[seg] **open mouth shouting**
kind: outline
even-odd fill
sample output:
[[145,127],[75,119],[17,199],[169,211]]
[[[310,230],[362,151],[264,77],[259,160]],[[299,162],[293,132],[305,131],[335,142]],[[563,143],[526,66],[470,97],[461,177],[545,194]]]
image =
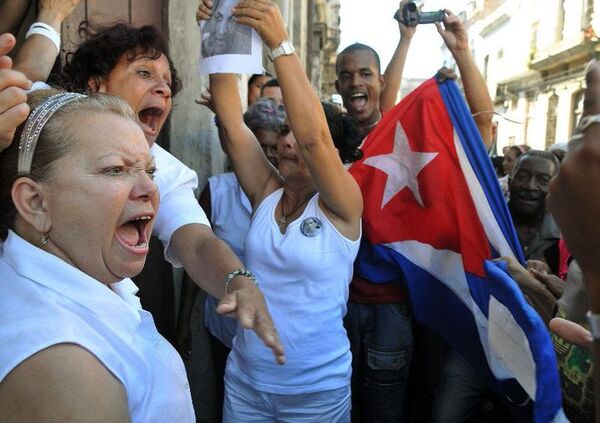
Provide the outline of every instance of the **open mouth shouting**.
[[151,136],[156,137],[161,129],[164,118],[163,116],[165,113],[163,109],[159,107],[149,107],[141,110],[138,114],[138,121],[144,133]]
[[154,212],[141,214],[133,218],[118,226],[116,233],[116,237],[122,247],[126,250],[136,255],[146,255],[149,249],[148,244],[150,236],[151,225],[150,224],[154,216]]
[[352,108],[354,109],[356,113],[363,113],[365,112],[367,108],[368,96],[366,93],[362,92],[358,92],[353,94],[350,96],[350,103]]

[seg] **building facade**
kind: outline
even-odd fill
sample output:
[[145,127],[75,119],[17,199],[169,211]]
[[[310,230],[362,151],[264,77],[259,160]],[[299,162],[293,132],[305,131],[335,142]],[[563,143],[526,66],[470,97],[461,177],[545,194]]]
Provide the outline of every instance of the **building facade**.
[[525,144],[537,149],[544,149],[556,143],[567,142],[574,130],[582,111],[585,67],[589,60],[599,57],[600,43],[595,31],[598,27],[600,17],[595,11],[600,11],[600,0],[477,0],[471,2],[465,12],[471,46],[477,63],[484,76],[495,104],[496,120],[498,124],[498,147],[517,144]]
[[337,52],[340,42],[340,19],[339,14],[340,4],[340,0],[311,0],[309,9],[310,15],[310,23],[308,35],[309,44],[308,49],[307,73],[312,84],[323,99],[330,99],[332,94],[336,93],[335,84],[336,77],[335,66]]

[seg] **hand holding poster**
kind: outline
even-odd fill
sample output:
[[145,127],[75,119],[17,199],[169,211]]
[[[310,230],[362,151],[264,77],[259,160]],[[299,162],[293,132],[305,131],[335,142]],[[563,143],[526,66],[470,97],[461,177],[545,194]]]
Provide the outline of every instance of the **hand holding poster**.
[[262,73],[262,43],[256,32],[249,27],[236,22],[232,13],[233,8],[239,0],[214,0],[211,15],[207,20],[202,20],[200,24],[201,43],[200,54],[199,72],[204,74],[217,73]]

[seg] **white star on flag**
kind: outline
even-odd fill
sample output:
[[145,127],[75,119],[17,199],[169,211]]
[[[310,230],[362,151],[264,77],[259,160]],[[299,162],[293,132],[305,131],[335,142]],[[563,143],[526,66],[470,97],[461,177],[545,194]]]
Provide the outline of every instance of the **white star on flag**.
[[387,178],[381,208],[383,208],[392,198],[406,187],[410,189],[419,205],[423,208],[425,207],[419,192],[418,175],[424,167],[428,165],[438,154],[437,152],[430,153],[422,152],[416,152],[411,149],[406,135],[399,121],[396,126],[393,151],[387,154],[373,156],[364,160],[365,164],[378,169],[387,174]]

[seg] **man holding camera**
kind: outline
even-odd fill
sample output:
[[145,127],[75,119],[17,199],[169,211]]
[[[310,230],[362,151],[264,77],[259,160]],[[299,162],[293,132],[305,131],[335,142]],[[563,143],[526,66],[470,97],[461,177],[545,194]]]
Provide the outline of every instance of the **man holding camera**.
[[[413,339],[406,292],[397,280],[386,283],[375,283],[365,279],[355,272],[350,288],[350,299],[345,323],[350,340],[353,357],[352,391],[353,397],[353,413],[360,413],[362,422],[393,422],[402,421],[407,413],[405,409],[405,397],[413,346]],[[379,57],[375,50],[363,44],[353,44],[342,51],[338,56],[336,64],[336,87],[349,114],[358,120],[365,137],[375,128],[384,112],[392,108],[395,104],[410,43],[417,27],[405,25],[399,18],[400,40],[393,57],[385,72],[381,76]],[[484,81],[476,66],[468,45],[468,35],[460,19],[449,11],[445,9],[442,14],[443,24],[435,22],[437,29],[454,58],[460,72],[466,97],[485,144],[489,146],[492,139],[491,127],[493,106]],[[408,5],[415,7],[413,3],[403,0],[400,4],[400,12]],[[357,260],[368,255],[362,248]],[[371,138],[370,143],[379,141]]]

